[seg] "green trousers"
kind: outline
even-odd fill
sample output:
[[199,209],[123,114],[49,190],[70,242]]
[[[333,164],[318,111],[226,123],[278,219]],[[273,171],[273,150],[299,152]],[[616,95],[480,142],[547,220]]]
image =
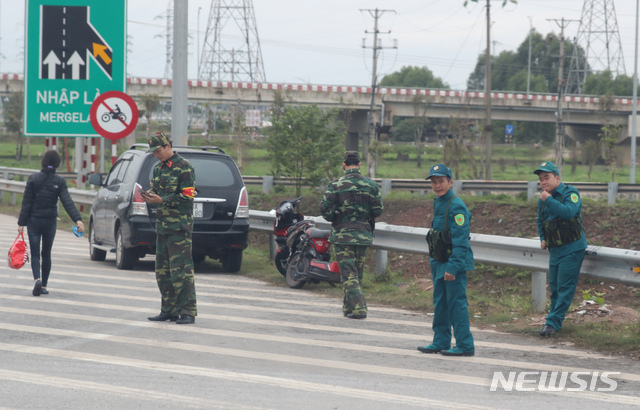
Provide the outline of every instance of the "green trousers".
[[585,250],[580,250],[575,252],[560,256],[551,256],[549,264],[549,287],[551,291],[550,302],[550,311],[546,318],[546,324],[553,326],[556,330],[560,330],[566,314],[573,300],[578,280],[581,267],[585,254]]

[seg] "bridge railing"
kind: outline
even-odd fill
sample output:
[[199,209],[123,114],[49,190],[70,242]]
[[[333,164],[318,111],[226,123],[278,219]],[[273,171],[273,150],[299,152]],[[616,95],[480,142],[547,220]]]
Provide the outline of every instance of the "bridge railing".
[[[528,200],[533,199],[540,190],[538,181],[491,181],[469,180],[455,180],[453,190],[457,193],[464,191],[489,192],[526,192]],[[615,203],[619,194],[627,194],[640,195],[640,184],[623,184],[615,182],[603,183],[571,182],[566,182],[576,188],[582,193],[590,193],[607,194],[609,206]],[[383,197],[396,190],[409,191],[420,193],[428,192],[431,188],[429,182],[423,179],[374,179],[381,188],[381,192]],[[291,178],[275,178],[271,176],[243,176],[244,184],[252,186],[262,186],[263,193],[271,193],[275,185],[288,187],[295,186],[295,180]],[[310,185],[303,181],[303,186],[309,187]]]
[[[546,274],[548,269],[549,253],[539,247],[539,239],[531,239],[479,234],[471,234],[471,244],[476,262],[488,264],[514,267],[532,271],[532,305],[536,312],[542,312],[546,304]],[[594,246],[588,246],[580,275],[608,282],[616,282],[640,287],[640,251]],[[428,229],[377,223],[372,247],[376,250],[376,274],[380,275],[387,269],[388,251],[413,253],[428,256],[428,249],[425,239]],[[273,234],[273,224],[276,218],[267,211],[250,210],[250,229],[259,231],[270,232],[271,251],[275,253],[275,238]],[[12,204],[16,204],[16,195],[24,192],[26,182],[0,179],[0,198],[4,198],[4,192],[10,192]],[[90,205],[98,192],[70,188],[69,192],[75,203]],[[306,217],[315,222],[319,228],[329,229],[331,224],[321,217]]]

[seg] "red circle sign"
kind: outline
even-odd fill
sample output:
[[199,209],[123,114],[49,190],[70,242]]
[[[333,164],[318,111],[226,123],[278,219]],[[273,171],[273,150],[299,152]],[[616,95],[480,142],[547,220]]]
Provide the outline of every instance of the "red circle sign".
[[104,138],[115,140],[123,138],[129,135],[134,131],[138,121],[138,109],[136,103],[131,97],[124,93],[119,91],[109,91],[102,94],[94,100],[90,110],[90,121],[95,131]]

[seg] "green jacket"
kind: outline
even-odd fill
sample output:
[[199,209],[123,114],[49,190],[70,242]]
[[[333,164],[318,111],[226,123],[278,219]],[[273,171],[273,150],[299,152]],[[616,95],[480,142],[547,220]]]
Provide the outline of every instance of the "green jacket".
[[[447,218],[447,226],[451,233],[453,247],[448,262],[440,263],[430,258],[432,272],[434,279],[443,277],[445,272],[447,272],[455,276],[460,272],[474,271],[474,258],[469,239],[470,235],[470,228],[471,214],[462,200],[457,196],[452,200],[449,208]],[[447,204],[451,197],[455,196],[452,188],[446,194],[441,197],[436,197],[433,204],[434,210],[434,216],[432,222],[432,229],[439,231],[444,231],[446,210]]]
[[349,169],[344,176],[330,183],[320,203],[321,213],[326,220],[332,223],[332,231],[329,239],[331,243],[343,245],[372,245],[373,239],[371,221],[382,214],[383,208],[380,191],[376,182],[360,174],[359,169]]
[[[550,219],[554,219],[558,218],[566,220],[570,220],[577,216],[581,217],[582,203],[578,190],[570,185],[566,185],[561,182],[560,184],[544,202],[540,198],[538,201],[538,209],[537,224],[539,236],[541,241],[545,240],[543,228],[543,222]],[[578,251],[583,250],[587,248],[587,241],[583,230],[582,236],[577,240],[560,246],[549,248],[550,256],[563,256]]]
[[153,171],[153,177],[150,184],[152,192],[162,197],[163,202],[158,205],[157,212],[156,230],[157,234],[162,235],[181,230],[191,233],[193,226],[193,200],[195,193],[195,173],[192,165],[186,159],[175,153],[169,160],[157,164]]

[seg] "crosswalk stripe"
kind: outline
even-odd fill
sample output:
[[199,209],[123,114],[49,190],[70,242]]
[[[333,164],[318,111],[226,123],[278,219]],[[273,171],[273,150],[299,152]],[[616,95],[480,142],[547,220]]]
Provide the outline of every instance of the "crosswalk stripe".
[[[397,394],[350,388],[342,386],[306,382],[302,380],[293,380],[268,376],[243,373],[191,366],[154,362],[124,357],[111,356],[48,348],[4,343],[0,343],[0,350],[31,355],[35,354],[50,356],[72,360],[77,360],[142,369],[167,372],[234,381],[242,383],[252,383],[282,388],[337,395],[376,401],[425,407],[459,408],[459,404],[451,402]],[[478,409],[491,409],[491,407],[472,405],[465,405],[465,408]]]
[[[425,340],[432,333],[428,332],[424,335],[418,335],[395,332],[385,332],[381,331],[348,327],[339,327],[314,324],[298,323],[290,321],[275,321],[232,316],[224,316],[220,315],[208,316],[200,315],[200,317],[209,317],[221,320],[255,324],[267,324],[275,326],[346,333],[421,341]],[[607,358],[607,356],[602,356],[579,351],[527,345],[519,345],[493,342],[475,341],[476,347],[484,347],[502,350],[511,350],[527,352],[534,352],[556,355],[563,355],[588,358]],[[89,302],[78,302],[58,299],[48,298],[46,302],[74,306],[84,306],[97,308],[145,312],[143,313],[156,312],[152,309],[117,306],[105,304],[97,304]],[[199,301],[198,306],[215,307],[238,310],[255,311],[257,307],[248,305],[227,304]],[[322,315],[315,312],[306,312],[298,310],[260,307],[261,311],[277,312],[286,315],[313,316]],[[102,296],[111,298],[152,302],[157,303],[158,297],[153,298],[138,296],[111,294],[103,294]],[[65,290],[64,293],[75,295],[93,295],[95,292],[85,291],[73,291]],[[3,298],[18,300],[22,300],[25,298],[14,295],[7,295]],[[210,295],[203,292],[198,292],[201,297]],[[337,316],[326,314],[321,316],[329,318]],[[9,288],[18,286],[5,286]],[[222,297],[227,295],[218,295]]]
[[[417,351],[399,348],[393,348],[363,344],[347,343],[331,340],[327,341],[314,339],[307,339],[300,337],[291,337],[224,330],[194,327],[176,329],[175,331],[182,333],[193,333],[218,336],[282,343],[299,344],[310,347],[321,347],[333,349],[341,349],[391,355],[418,357],[422,360],[427,361],[431,360],[444,361],[452,359],[439,355],[425,355]],[[0,307],[0,312],[31,315],[35,316],[89,321],[95,323],[113,324],[145,328],[156,328],[170,331],[174,331],[172,327],[167,328],[165,323],[146,322],[75,314],[44,311],[20,308]],[[549,364],[519,361],[490,358],[479,356],[460,359],[469,363],[496,366],[503,368],[516,368],[542,371],[593,372],[598,371],[602,374],[602,370],[562,366],[555,364]],[[622,373],[611,378],[616,379],[640,382],[640,375]],[[0,328],[10,329],[13,325],[0,323]],[[254,320],[255,324],[265,325],[264,321]]]
[[16,371],[7,371],[0,368],[0,379],[9,381],[53,387],[57,389],[63,389],[93,391],[119,395],[125,397],[133,397],[150,401],[160,402],[160,403],[168,401],[174,402],[176,406],[183,406],[187,405],[218,409],[256,410],[265,408],[239,404],[235,403],[218,401],[214,402],[210,400],[158,391],[152,391],[132,388],[101,383],[90,382],[83,380],[73,379],[51,376],[43,377],[39,374]]

